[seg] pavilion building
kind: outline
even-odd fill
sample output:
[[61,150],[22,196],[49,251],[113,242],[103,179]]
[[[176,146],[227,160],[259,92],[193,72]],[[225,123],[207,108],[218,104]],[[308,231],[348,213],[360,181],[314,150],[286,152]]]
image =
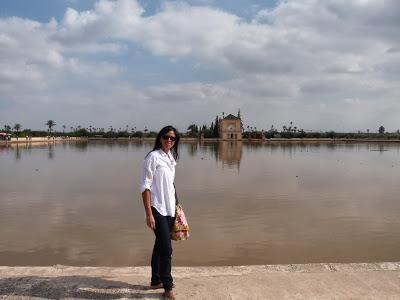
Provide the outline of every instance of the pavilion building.
[[230,114],[225,117],[219,119],[219,138],[225,140],[241,140],[242,138],[242,125],[241,118],[235,116],[231,114]]

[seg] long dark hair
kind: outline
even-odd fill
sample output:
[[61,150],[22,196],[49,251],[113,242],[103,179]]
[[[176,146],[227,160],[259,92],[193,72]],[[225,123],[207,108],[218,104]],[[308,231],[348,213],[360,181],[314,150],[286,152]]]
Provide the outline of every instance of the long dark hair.
[[179,142],[180,138],[179,133],[173,126],[169,125],[164,127],[163,127],[158,134],[156,138],[154,147],[153,148],[149,153],[155,150],[161,149],[162,147],[161,140],[162,136],[166,135],[169,131],[173,131],[175,133],[176,139],[176,140],[173,147],[171,149],[172,154],[174,158],[177,161],[179,159],[179,155],[178,150]]

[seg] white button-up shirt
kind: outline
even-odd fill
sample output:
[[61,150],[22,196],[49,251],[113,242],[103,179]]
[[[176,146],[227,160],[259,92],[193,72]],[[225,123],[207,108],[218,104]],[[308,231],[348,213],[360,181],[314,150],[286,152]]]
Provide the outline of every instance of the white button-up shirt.
[[151,204],[162,216],[175,216],[175,196],[174,179],[176,162],[170,151],[166,153],[161,149],[150,152],[144,160],[143,167],[143,174],[141,188],[142,193],[147,189],[149,189],[151,193]]

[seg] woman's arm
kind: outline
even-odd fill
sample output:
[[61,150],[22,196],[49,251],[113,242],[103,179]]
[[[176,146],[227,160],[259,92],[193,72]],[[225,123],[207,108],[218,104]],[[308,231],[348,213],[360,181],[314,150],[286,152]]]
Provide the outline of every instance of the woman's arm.
[[154,216],[153,216],[150,203],[151,203],[150,199],[151,195],[150,190],[146,189],[142,194],[144,209],[145,207],[147,226],[153,230],[155,230],[155,223]]
[[155,221],[152,213],[151,206],[151,194],[150,190],[153,182],[153,179],[156,168],[156,160],[155,156],[150,153],[144,160],[143,168],[142,187],[141,187],[143,203],[146,214],[146,220],[147,226],[154,230],[155,230]]

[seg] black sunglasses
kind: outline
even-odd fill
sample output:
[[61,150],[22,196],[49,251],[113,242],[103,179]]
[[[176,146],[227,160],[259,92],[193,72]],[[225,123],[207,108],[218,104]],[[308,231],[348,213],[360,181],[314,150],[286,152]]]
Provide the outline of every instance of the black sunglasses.
[[177,139],[177,137],[173,136],[163,135],[162,138],[164,140],[168,140],[168,139],[172,141],[176,141]]

